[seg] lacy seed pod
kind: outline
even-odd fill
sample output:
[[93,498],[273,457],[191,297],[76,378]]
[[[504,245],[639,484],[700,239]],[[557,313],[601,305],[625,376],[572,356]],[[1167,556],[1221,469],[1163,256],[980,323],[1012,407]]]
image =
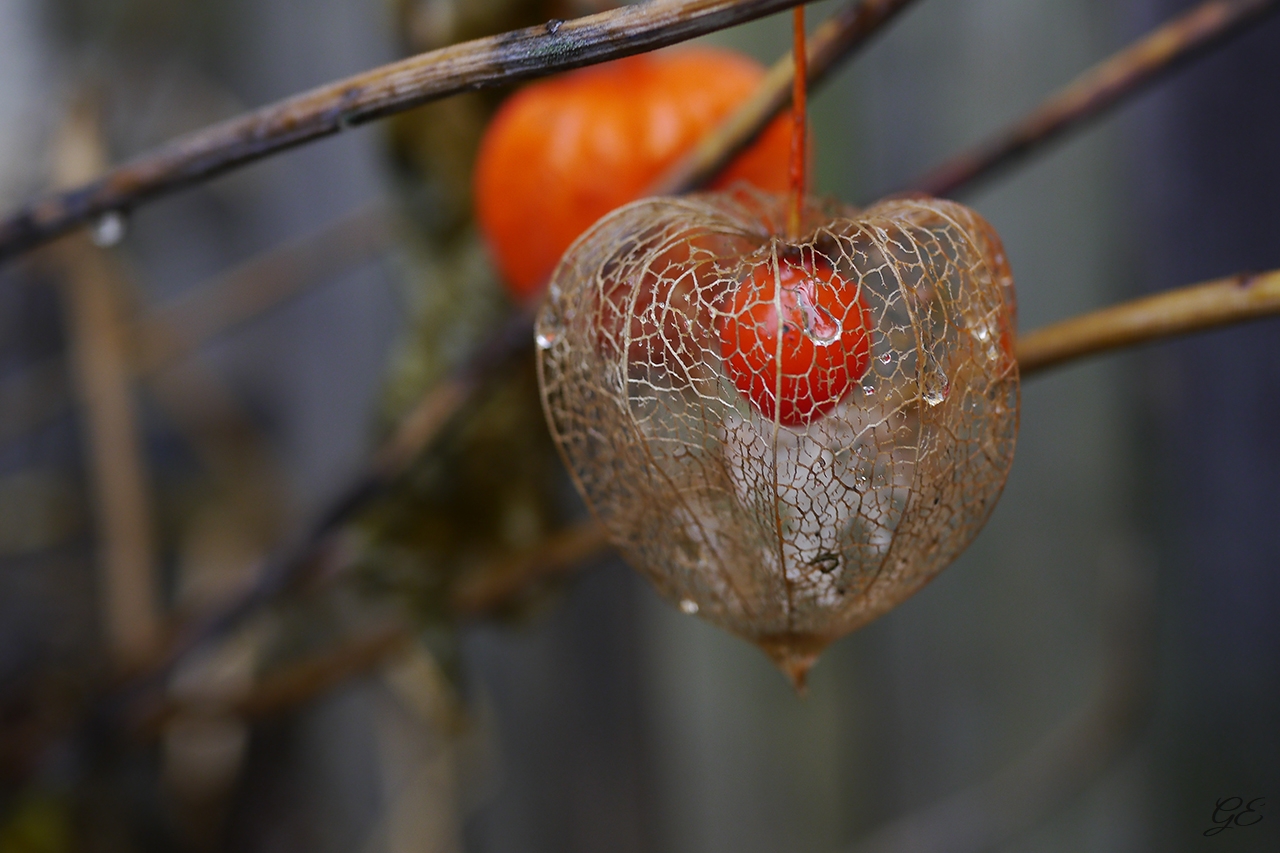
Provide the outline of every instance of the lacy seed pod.
[[975,536],[996,504],[1012,460],[1018,420],[1019,382],[1012,346],[1015,308],[1011,278],[999,239],[980,215],[956,203],[934,200],[887,200],[863,211],[808,200],[798,240],[779,237],[788,199],[742,191],[636,202],[603,218],[576,242],[559,265],[538,322],[539,374],[549,427],[585,499],[625,558],[649,578],[664,597],[761,646],[799,686],[823,647],[899,604],[951,562]]

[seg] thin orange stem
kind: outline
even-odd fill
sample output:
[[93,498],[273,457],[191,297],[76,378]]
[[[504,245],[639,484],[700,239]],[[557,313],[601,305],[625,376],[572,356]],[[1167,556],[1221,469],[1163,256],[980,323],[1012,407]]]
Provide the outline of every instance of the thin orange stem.
[[799,236],[804,195],[806,187],[807,109],[806,99],[807,85],[807,67],[804,5],[793,8],[793,57],[795,69],[793,85],[793,129],[791,145],[790,176],[791,203],[788,220],[788,236],[794,239]]

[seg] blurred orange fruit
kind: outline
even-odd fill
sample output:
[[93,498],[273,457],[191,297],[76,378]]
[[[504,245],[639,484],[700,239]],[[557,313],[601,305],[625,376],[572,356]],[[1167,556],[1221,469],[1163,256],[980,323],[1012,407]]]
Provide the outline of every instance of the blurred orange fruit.
[[[754,59],[726,50],[701,47],[645,54],[590,67],[530,85],[506,101],[492,120],[481,142],[474,177],[476,212],[481,228],[512,296],[523,301],[540,294],[562,254],[580,234],[608,211],[640,197],[657,178],[755,91],[766,72]],[[717,188],[742,180],[770,193],[787,191],[791,125],[789,114],[775,119],[752,147],[742,153],[711,186]]]

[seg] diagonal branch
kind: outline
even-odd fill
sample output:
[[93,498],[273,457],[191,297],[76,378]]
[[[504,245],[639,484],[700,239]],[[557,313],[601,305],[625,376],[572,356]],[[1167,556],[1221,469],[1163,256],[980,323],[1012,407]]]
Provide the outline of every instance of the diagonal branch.
[[200,347],[288,302],[317,285],[346,273],[391,249],[399,236],[392,212],[379,201],[337,219],[293,241],[277,245],[231,269],[214,276],[168,302],[153,307],[136,323],[136,370],[145,375],[156,373],[194,354]]
[[[343,217],[294,241],[276,246],[200,284],[170,302],[152,308],[142,316],[134,319],[124,335],[131,343],[128,354],[134,374],[154,389],[165,371],[178,366],[205,345],[336,276],[346,272],[392,248],[397,237],[390,211],[377,203]],[[14,371],[0,385],[0,446],[63,415],[73,401],[64,380],[65,364],[59,355]]]
[[1017,353],[1021,374],[1025,376],[1080,358],[1195,332],[1280,314],[1280,269],[1260,274],[1240,274],[1157,294],[1086,314],[1039,329],[1018,338]]
[[[664,175],[649,191],[654,195],[677,194],[692,191],[711,181],[736,156],[753,143],[770,122],[790,104],[795,70],[792,54],[788,53],[773,65],[764,81],[751,98]],[[813,89],[825,81],[829,74],[874,36],[913,0],[856,0],[831,16],[808,37],[806,49],[809,87]]]
[[107,213],[133,209],[141,203],[287,149],[332,135],[349,127],[407,110],[423,103],[468,90],[506,84],[663,47],[797,6],[802,0],[653,0],[565,22],[555,21],[425,53],[335,82],[188,135],[116,168],[92,183],[36,200],[0,222],[0,262]]
[[909,184],[909,190],[936,196],[950,196],[1005,169],[1140,92],[1165,75],[1280,10],[1280,0],[1210,0],[1162,26],[1092,68],[1061,89],[1028,116],[969,151],[957,155]]
[[517,312],[450,376],[426,393],[372,458],[365,470],[352,479],[313,521],[263,565],[253,583],[225,605],[179,633],[172,644],[146,671],[141,673],[114,699],[120,707],[161,683],[189,653],[235,628],[247,617],[299,586],[305,579],[319,572],[342,549],[335,537],[342,527],[398,479],[460,413],[480,396],[480,390],[516,356],[532,344],[532,315],[528,312]]

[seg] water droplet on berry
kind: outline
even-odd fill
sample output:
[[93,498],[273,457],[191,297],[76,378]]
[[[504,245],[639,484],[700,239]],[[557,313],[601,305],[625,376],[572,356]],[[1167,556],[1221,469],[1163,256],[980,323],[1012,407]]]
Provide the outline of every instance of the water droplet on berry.
[[90,234],[91,241],[98,247],[106,248],[119,244],[123,239],[127,230],[127,224],[123,215],[117,211],[109,211],[101,216],[92,227]]
[[803,332],[807,337],[820,346],[827,346],[839,339],[841,331],[840,325],[829,311],[815,301],[809,288],[801,286],[795,289],[797,304],[803,316],[804,322]]

